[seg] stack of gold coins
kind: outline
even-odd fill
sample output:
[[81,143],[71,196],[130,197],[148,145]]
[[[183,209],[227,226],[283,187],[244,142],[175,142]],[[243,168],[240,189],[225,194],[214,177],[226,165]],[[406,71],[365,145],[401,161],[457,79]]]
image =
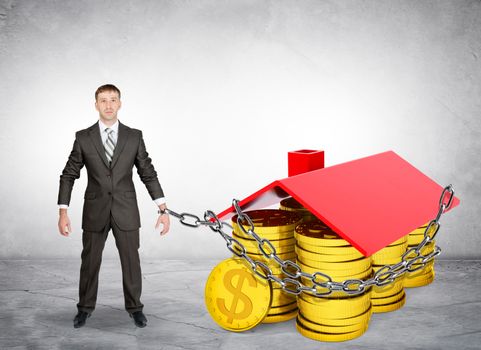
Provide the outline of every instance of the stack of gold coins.
[[[296,328],[304,336],[321,341],[343,341],[353,339],[362,335],[367,329],[372,311],[370,299],[370,289],[359,295],[349,295],[341,291],[332,293],[325,297],[316,297],[302,292],[298,297],[299,312],[296,322]],[[335,281],[340,282],[349,279],[364,279],[372,276],[371,257],[365,257],[345,240],[340,237],[319,220],[314,220],[298,225],[295,230],[297,261],[303,272],[314,273],[318,271],[330,276]],[[303,277],[304,284],[310,285],[309,280]]]
[[[405,304],[404,277],[406,275],[402,275],[393,282],[384,286],[375,286],[372,288],[371,301],[374,313],[379,313],[393,311],[399,309]],[[408,245],[407,235],[380,250],[371,256],[372,260],[373,268],[375,272],[387,265],[396,264],[402,261],[402,255],[406,252]]]
[[[434,265],[434,259],[425,265],[425,267],[415,271],[411,272],[407,272],[404,282],[404,287],[418,287],[427,285],[433,282],[435,276]],[[428,224],[426,224],[411,232],[408,236],[408,249],[414,247],[418,245],[423,241],[424,237],[424,233],[426,229]],[[433,252],[435,247],[435,239],[427,244],[422,248],[420,253],[425,256]],[[414,269],[420,264],[413,264],[412,267]]]
[[292,197],[287,197],[280,202],[280,206],[279,209],[282,210],[293,211],[297,212],[302,215],[303,219],[303,222],[317,219],[313,214]]
[[[296,257],[295,248],[294,228],[301,222],[303,216],[293,211],[287,211],[272,209],[264,209],[262,210],[246,211],[245,214],[249,216],[253,223],[255,233],[261,237],[269,240],[276,250],[277,255],[280,259],[295,261]],[[297,314],[297,307],[296,296],[283,291],[279,285],[273,284],[272,304],[268,314],[264,319],[262,323],[268,323],[281,322],[294,318]],[[247,255],[253,259],[264,263],[272,270],[272,274],[282,279],[286,277],[277,263],[272,259],[264,257],[259,248],[257,241],[250,236],[244,233],[237,223],[237,215],[232,218],[233,226],[233,237],[245,246],[247,251]],[[246,222],[241,223],[246,230],[250,228]],[[265,253],[270,253],[269,247],[264,245]]]

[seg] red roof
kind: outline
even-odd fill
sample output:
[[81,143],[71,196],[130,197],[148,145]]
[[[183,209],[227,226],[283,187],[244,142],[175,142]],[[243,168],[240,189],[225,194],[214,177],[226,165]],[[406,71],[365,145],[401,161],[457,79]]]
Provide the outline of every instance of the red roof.
[[[440,196],[444,186],[440,186],[394,152],[390,151],[333,166],[300,174],[273,182],[239,202],[243,210],[254,210],[270,206],[290,195],[365,255],[369,256],[434,218],[438,212]],[[229,207],[218,215],[223,220],[230,218],[235,214],[233,207]],[[459,205],[459,199],[455,196],[451,208]]]

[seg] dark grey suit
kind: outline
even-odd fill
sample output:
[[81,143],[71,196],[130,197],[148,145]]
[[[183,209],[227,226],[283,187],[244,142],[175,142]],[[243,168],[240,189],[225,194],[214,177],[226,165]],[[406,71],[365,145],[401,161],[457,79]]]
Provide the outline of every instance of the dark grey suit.
[[75,179],[79,179],[81,169],[85,165],[88,177],[88,183],[85,193],[82,219],[83,239],[82,264],[80,274],[78,310],[90,312],[95,308],[98,284],[98,275],[104,243],[110,229],[112,229],[121,260],[125,302],[126,309],[130,312],[142,310],[143,306],[140,301],[141,287],[141,273],[138,253],[140,220],[134,184],[132,180],[132,170],[135,164],[138,173],[153,200],[164,196],[155,171],[145,147],[141,131],[127,127],[119,121],[118,136],[111,164],[108,163],[100,134],[98,122],[88,128],[77,132],[71,153],[60,178],[58,204],[69,204]]

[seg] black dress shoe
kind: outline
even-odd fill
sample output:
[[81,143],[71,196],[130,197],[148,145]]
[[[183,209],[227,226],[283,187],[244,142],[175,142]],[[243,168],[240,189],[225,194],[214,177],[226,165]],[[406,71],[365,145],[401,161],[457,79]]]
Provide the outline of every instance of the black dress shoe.
[[137,311],[130,314],[131,319],[132,318],[133,318],[136,326],[142,328],[146,326],[147,322],[147,320],[145,316],[142,311]]
[[87,318],[90,317],[91,314],[83,311],[79,311],[77,315],[75,316],[74,321],[74,328],[79,328],[85,325],[86,321]]

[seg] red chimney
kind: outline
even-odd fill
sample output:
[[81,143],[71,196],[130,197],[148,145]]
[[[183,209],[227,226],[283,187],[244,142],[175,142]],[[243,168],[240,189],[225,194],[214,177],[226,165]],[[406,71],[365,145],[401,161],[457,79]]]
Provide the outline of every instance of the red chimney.
[[296,151],[288,152],[288,175],[289,177],[303,173],[324,168],[324,151],[310,150],[300,150]]

